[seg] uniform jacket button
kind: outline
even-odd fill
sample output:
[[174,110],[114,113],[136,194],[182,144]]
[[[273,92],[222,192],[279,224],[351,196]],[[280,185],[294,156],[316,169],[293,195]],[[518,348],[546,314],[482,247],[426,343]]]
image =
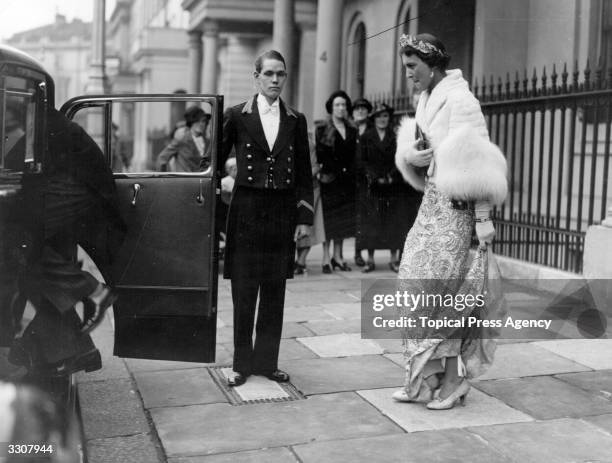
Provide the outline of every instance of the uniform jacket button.
[[288,178],[286,181],[287,184],[290,184],[291,182],[290,178],[289,180]]
[[348,170],[346,168],[342,168],[342,172],[346,172]]
[[248,142],[246,145],[247,148],[250,148],[251,146],[250,142],[249,144]]
[[292,158],[290,157],[288,157],[287,160],[289,162],[291,162]]
[[253,170],[253,166],[252,165],[248,165],[247,168],[250,172],[251,171]]
[[292,169],[291,168],[287,168],[287,172],[290,173],[292,172]]
[[268,162],[272,161],[271,160],[271,157],[267,157],[266,160]]
[[250,182],[254,181],[253,180],[253,177],[250,176],[246,179]]
[[289,148],[292,152],[293,150],[293,146],[291,145],[290,144]]
[[250,154],[249,154],[246,156],[248,160],[251,160],[252,159],[252,155]]
[[270,166],[268,170],[270,171],[268,172],[273,172],[274,169],[273,166]]

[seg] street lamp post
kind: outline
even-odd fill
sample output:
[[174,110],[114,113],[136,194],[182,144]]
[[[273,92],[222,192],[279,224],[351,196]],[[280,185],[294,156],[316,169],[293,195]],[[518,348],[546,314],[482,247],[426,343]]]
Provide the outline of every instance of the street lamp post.
[[90,72],[87,87],[87,94],[96,94],[105,93],[106,89],[105,54],[105,0],[94,0],[94,7],[92,29],[92,43],[90,67]]

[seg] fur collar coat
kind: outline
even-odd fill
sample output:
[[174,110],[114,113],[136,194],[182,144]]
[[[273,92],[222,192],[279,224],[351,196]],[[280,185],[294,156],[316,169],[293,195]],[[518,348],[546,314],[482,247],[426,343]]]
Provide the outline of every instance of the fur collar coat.
[[507,195],[506,160],[498,147],[489,141],[485,120],[478,101],[470,91],[467,81],[463,78],[460,70],[449,70],[446,75],[430,93],[426,91],[421,94],[414,119],[406,117],[401,121],[398,134],[395,162],[404,179],[414,187],[422,191],[425,184],[422,169],[418,169],[410,163],[416,137],[416,123],[434,150],[435,182],[437,188],[451,198],[466,201],[487,201],[493,204],[501,204]]

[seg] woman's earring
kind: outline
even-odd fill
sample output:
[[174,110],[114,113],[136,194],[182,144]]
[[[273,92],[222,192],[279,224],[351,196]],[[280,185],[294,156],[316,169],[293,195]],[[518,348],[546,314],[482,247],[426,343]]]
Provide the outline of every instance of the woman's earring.
[[433,78],[434,77],[434,73],[432,70],[430,73],[430,78]]

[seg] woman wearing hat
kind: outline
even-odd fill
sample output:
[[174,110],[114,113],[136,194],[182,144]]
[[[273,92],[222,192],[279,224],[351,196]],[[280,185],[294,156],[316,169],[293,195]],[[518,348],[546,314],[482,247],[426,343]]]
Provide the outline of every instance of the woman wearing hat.
[[[343,271],[351,271],[343,258],[342,249],[344,239],[355,236],[355,159],[357,135],[357,131],[348,121],[348,115],[351,110],[351,100],[344,91],[338,90],[330,95],[326,103],[326,109],[330,116],[327,122],[316,129],[316,148],[317,160],[321,168],[319,175],[326,241],[323,244],[323,273],[331,273],[332,269],[339,269]],[[329,245],[333,239],[333,255],[330,260]]]
[[366,181],[362,183],[360,196],[363,200],[359,216],[357,234],[357,247],[368,250],[368,260],[362,272],[367,273],[375,270],[374,255],[375,249],[389,249],[390,253],[389,267],[397,273],[399,267],[398,254],[403,245],[406,235],[416,216],[419,201],[416,195],[409,195],[408,188],[394,164],[394,156],[396,149],[396,136],[390,124],[394,109],[383,103],[377,103],[370,116],[373,126],[364,133],[360,140],[361,153],[360,158]]
[[[357,200],[357,220],[359,223],[359,216],[364,213],[364,209],[366,198],[362,195],[365,189],[362,183],[365,181],[364,175],[359,158],[360,149],[359,145],[361,136],[372,126],[369,116],[372,109],[372,105],[366,98],[359,98],[353,102],[352,115],[352,121],[358,131],[356,159],[357,157],[357,173],[356,178]],[[361,254],[361,250],[356,242],[354,261],[357,266],[361,267],[365,266],[365,262]]]

